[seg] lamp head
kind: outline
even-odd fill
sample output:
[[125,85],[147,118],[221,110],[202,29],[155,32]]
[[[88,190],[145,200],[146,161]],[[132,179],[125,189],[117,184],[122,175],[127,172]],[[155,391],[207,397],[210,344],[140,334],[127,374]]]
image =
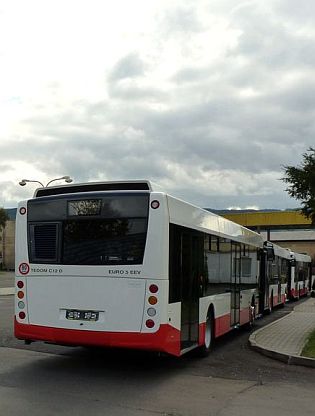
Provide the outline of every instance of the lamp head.
[[66,175],[66,176],[61,177],[63,178],[59,178],[65,180],[66,183],[70,183],[74,181],[73,180],[70,176]]

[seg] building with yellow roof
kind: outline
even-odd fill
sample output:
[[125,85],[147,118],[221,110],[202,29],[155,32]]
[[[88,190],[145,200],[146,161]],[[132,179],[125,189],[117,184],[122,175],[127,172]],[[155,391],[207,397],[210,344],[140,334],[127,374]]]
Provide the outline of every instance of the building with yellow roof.
[[225,211],[220,214],[230,220],[260,233],[267,240],[274,242],[283,247],[289,248],[296,252],[309,254],[315,263],[315,226],[311,224],[311,220],[307,219],[299,210],[271,211],[238,211]]

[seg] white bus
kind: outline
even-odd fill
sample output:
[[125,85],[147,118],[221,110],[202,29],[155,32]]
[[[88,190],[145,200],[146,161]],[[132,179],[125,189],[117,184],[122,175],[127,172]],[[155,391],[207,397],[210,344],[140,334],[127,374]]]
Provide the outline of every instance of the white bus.
[[275,306],[284,306],[286,301],[289,299],[289,292],[288,287],[291,280],[294,254],[291,250],[281,247],[274,243],[269,242],[265,242],[261,255],[260,290],[260,305],[259,309],[261,314],[272,311]]
[[292,253],[292,260],[293,258],[292,267],[292,271],[291,278],[289,281],[288,291],[291,300],[298,299],[303,296],[306,296],[311,289],[312,282],[311,257],[305,254],[296,253]]
[[260,235],[230,221],[159,191],[148,181],[90,183],[37,189],[32,199],[20,203],[17,211],[16,234],[16,279],[15,336],[28,343],[37,340],[66,345],[107,346],[155,350],[179,356],[196,347],[205,355],[209,352],[213,339],[240,325],[251,324],[257,311],[260,262],[259,252],[264,246]]

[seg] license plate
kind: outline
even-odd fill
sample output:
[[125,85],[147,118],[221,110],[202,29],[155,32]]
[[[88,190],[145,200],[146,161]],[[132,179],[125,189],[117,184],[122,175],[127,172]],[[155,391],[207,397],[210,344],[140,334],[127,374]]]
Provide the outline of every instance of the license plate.
[[71,320],[91,321],[97,321],[99,318],[99,313],[98,311],[84,310],[66,310],[66,319]]

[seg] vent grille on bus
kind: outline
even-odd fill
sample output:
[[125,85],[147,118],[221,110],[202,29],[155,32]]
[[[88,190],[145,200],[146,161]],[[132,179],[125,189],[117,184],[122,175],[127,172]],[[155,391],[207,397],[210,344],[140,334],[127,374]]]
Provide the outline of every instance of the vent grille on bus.
[[58,258],[58,235],[59,223],[52,223],[48,224],[30,224],[30,252],[31,262],[56,262]]

